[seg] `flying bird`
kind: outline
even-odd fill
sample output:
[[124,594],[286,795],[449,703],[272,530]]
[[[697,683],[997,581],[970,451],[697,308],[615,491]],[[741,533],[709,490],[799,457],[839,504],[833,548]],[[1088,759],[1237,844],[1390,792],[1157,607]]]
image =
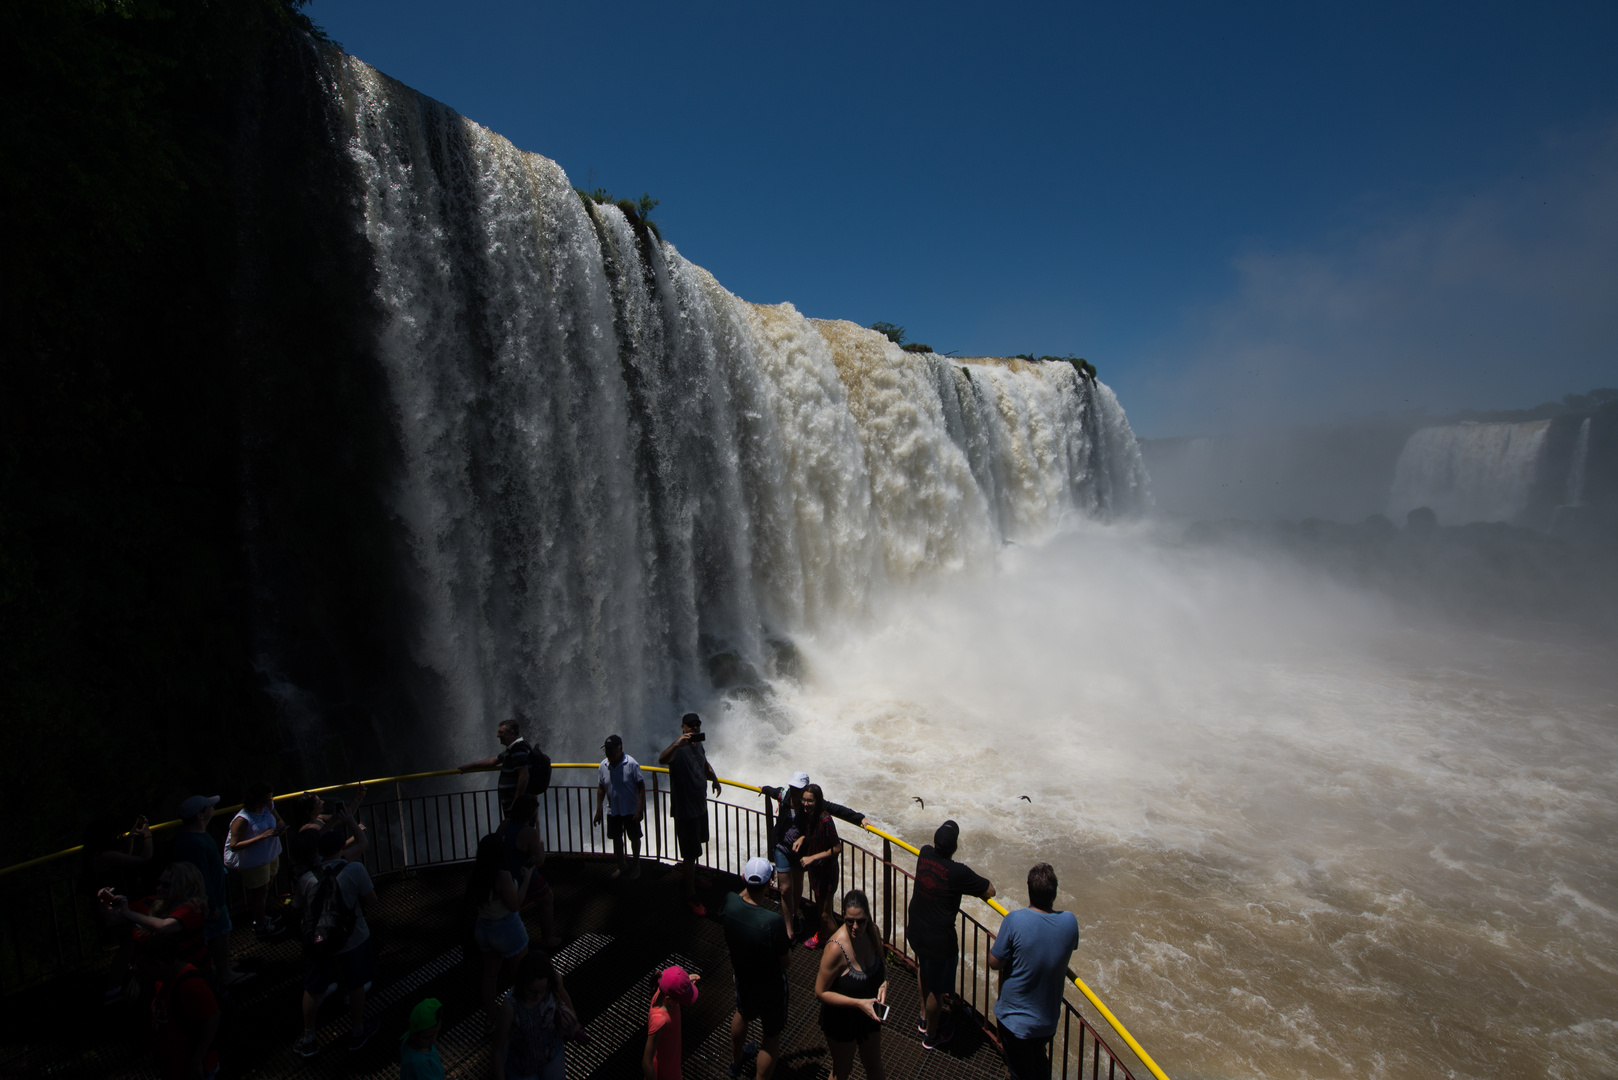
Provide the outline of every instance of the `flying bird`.
[[913,796],[911,800],[921,805],[924,810],[925,807],[924,800],[920,797],[915,797]]
[[1025,801],[1031,802],[1032,801],[1030,797],[1026,795],[1022,795],[1018,797],[1020,800]]

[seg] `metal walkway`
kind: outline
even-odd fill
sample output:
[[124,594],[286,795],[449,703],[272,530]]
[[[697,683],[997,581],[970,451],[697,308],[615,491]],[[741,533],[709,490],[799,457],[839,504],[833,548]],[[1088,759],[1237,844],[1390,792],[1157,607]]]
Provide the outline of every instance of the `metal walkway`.
[[[349,1024],[346,1001],[327,1001],[321,1012],[322,1051],[314,1059],[299,1059],[289,1049],[299,1030],[301,954],[295,940],[263,944],[239,928],[234,941],[241,968],[258,973],[227,1001],[221,1037],[221,1078],[398,1077],[397,1048],[411,1005],[429,995],[445,1002],[444,1026],[439,1045],[450,1078],[483,1078],[491,1075],[485,1019],[478,1004],[476,955],[467,956],[469,931],[461,901],[465,869],[446,867],[381,877],[371,922],[380,975],[366,1009],[382,1026],[367,1048],[352,1054],[345,1045]],[[567,1077],[638,1078],[653,980],[660,968],[677,961],[703,976],[699,1002],[684,1015],[685,1077],[724,1078],[729,1064],[729,1022],[733,1007],[728,953],[717,917],[695,918],[681,901],[677,870],[647,861],[635,883],[609,880],[610,861],[553,855],[546,868],[556,894],[557,931],[567,940],[555,959],[592,1042],[568,1046]],[[83,978],[50,984],[18,1000],[0,1041],[0,1077],[155,1078],[144,1043],[143,1016],[90,1003],[100,983]],[[911,970],[890,959],[892,1020],[882,1039],[887,1073],[896,1078],[1005,1077],[998,1051],[972,1023],[958,1023],[955,1039],[941,1051],[923,1051],[916,1029],[916,986]],[[791,1011],[776,1075],[784,1080],[817,1080],[831,1073],[812,988],[821,953],[796,948],[790,965]],[[715,912],[726,890],[740,888],[739,880],[706,870],[705,903]],[[537,915],[527,910],[530,934],[538,938]]]

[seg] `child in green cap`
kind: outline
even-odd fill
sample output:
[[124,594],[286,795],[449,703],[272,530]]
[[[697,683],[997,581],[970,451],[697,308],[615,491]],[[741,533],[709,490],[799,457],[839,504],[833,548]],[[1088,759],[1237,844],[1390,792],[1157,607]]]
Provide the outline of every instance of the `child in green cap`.
[[445,1080],[445,1071],[436,1043],[441,1027],[439,1015],[442,1005],[437,999],[429,998],[416,1005],[410,1014],[408,1034],[400,1041],[401,1080]]

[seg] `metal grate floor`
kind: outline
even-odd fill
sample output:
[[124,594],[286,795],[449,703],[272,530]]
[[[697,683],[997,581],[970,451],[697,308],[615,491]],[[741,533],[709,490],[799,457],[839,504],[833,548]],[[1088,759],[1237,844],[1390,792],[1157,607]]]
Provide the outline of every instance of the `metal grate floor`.
[[[347,1051],[347,1002],[327,1001],[321,1010],[321,1053],[303,1060],[290,1051],[300,1028],[301,951],[294,938],[264,945],[239,928],[234,942],[239,965],[257,975],[230,996],[221,1035],[221,1078],[398,1077],[397,1043],[413,1003],[431,995],[446,1003],[440,1049],[449,1077],[481,1080],[490,1074],[487,1020],[477,1002],[478,970],[462,905],[464,868],[452,867],[389,876],[377,881],[377,905],[370,918],[380,977],[367,1003],[367,1016],[381,1021],[381,1030],[361,1052]],[[728,952],[717,917],[695,918],[682,903],[677,872],[648,862],[638,882],[611,881],[608,860],[557,856],[545,867],[556,894],[557,929],[567,941],[555,958],[592,1042],[568,1047],[568,1078],[638,1078],[653,978],[668,963],[679,963],[704,976],[699,1002],[684,1015],[685,1076],[696,1080],[727,1077],[732,994]],[[0,1077],[154,1079],[140,1014],[96,1005],[99,979],[84,977],[36,989],[6,1006],[11,1015],[0,1038]],[[999,1079],[1006,1075],[997,1050],[975,1027],[963,1023],[952,1043],[940,1051],[924,1052],[913,1022],[918,1010],[914,976],[894,963],[889,989],[892,1018],[883,1038],[883,1060],[890,1077]],[[783,1080],[820,1080],[830,1075],[830,1061],[818,1023],[812,985],[821,953],[796,948],[790,965],[791,1013],[775,1075]],[[704,902],[715,911],[725,891],[740,882],[709,871]],[[528,910],[529,932],[538,937],[537,915]]]

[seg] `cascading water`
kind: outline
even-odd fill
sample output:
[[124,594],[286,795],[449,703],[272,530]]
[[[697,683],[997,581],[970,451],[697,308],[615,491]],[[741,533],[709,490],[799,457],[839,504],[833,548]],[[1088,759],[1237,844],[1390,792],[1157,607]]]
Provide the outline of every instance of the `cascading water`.
[[790,636],[860,616],[876,591],[926,575],[988,562],[1004,539],[1042,539],[1070,517],[1105,518],[1143,508],[1146,479],[1134,437],[1113,393],[1066,365],[914,355],[851,323],[807,321],[791,307],[746,304],[618,208],[581,201],[560,169],[347,56],[330,56],[324,73],[347,130],[347,158],[360,173],[365,231],[374,253],[384,320],[379,349],[403,456],[390,500],[408,538],[420,618],[413,657],[441,683],[445,731],[478,732],[490,718],[516,710],[545,718],[553,750],[583,749],[607,726],[635,730],[732,682],[763,678]]
[[1422,506],[1432,508],[1441,524],[1456,525],[1479,521],[1516,521],[1527,507],[1551,421],[1516,423],[1484,423],[1425,428],[1412,433],[1397,462],[1388,505],[1388,515],[1398,521],[1411,510]]
[[1565,488],[1565,505],[1575,507],[1582,505],[1584,491],[1592,421],[1590,417],[1585,417],[1580,424],[1579,431],[1572,456]]

